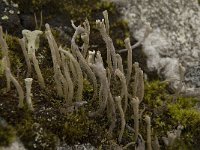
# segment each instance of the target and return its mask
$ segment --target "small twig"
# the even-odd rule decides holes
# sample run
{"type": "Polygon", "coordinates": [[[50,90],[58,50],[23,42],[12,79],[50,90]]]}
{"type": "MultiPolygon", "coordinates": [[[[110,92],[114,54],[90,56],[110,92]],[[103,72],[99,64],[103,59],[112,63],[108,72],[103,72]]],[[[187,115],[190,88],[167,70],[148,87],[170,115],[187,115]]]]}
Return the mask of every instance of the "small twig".
{"type": "MultiPolygon", "coordinates": [[[[141,43],[145,40],[143,39],[139,41],[135,44],[131,46],[131,48],[132,50],[136,48],[141,45],[141,43]]],[[[118,53],[121,53],[129,51],[126,49],[120,49],[122,50],[118,50],[118,53]]]]}
{"type": "Polygon", "coordinates": [[[71,24],[74,29],[76,30],[77,28],[75,25],[73,20],[71,20],[71,24]]]}
{"type": "Polygon", "coordinates": [[[135,142],[131,142],[129,143],[123,147],[123,149],[127,149],[129,146],[134,145],[135,145],[135,142]]]}
{"type": "MultiPolygon", "coordinates": [[[[141,45],[151,32],[151,28],[150,25],[147,25],[145,30],[144,37],[135,44],[131,46],[132,50],[136,48],[141,45]]],[[[129,51],[126,49],[120,49],[122,50],[118,50],[118,53],[121,53],[129,51]]]]}
{"type": "Polygon", "coordinates": [[[37,20],[36,13],[34,13],[35,26],[35,29],[38,29],[38,24],[37,20]]]}
{"type": "Polygon", "coordinates": [[[43,14],[41,10],[40,15],[40,22],[39,29],[40,31],[43,23],[43,14]]]}

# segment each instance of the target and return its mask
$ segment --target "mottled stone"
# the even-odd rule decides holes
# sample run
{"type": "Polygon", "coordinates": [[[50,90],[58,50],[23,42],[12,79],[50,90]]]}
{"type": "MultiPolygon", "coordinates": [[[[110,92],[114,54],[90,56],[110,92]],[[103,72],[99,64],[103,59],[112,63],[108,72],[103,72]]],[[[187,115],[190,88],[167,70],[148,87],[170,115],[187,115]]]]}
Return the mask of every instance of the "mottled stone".
{"type": "Polygon", "coordinates": [[[188,86],[191,85],[196,85],[194,86],[199,88],[200,86],[200,66],[194,66],[192,67],[191,67],[186,70],[185,79],[186,84],[188,84],[188,86]]]}
{"type": "MultiPolygon", "coordinates": [[[[143,50],[147,57],[147,65],[150,71],[154,71],[156,70],[158,74],[168,80],[173,79],[178,82],[180,78],[179,63],[186,68],[186,77],[185,82],[187,82],[186,86],[189,88],[193,87],[194,88],[199,87],[200,83],[200,79],[197,79],[198,74],[190,73],[190,72],[195,70],[189,68],[194,68],[200,64],[199,58],[200,54],[200,8],[197,0],[156,0],[127,0],[125,6],[124,3],[120,9],[121,13],[125,19],[129,22],[129,27],[131,31],[134,38],[140,41],[144,35],[145,28],[145,24],[149,23],[152,27],[152,31],[143,43],[143,50]]],[[[175,88],[178,83],[175,84],[175,88]]]]}

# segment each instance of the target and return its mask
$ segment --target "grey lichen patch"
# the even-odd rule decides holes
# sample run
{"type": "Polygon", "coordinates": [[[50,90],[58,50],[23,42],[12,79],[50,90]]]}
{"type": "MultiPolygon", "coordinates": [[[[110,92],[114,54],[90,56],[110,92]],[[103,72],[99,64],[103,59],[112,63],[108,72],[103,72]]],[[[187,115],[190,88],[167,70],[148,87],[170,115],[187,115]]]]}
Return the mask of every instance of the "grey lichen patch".
{"type": "MultiPolygon", "coordinates": [[[[200,22],[200,14],[198,2],[197,0],[187,1],[179,1],[181,0],[173,1],[168,0],[166,1],[161,1],[157,0],[153,1],[149,0],[146,1],[128,0],[125,7],[124,4],[121,10],[125,19],[129,20],[129,26],[133,36],[135,38],[138,40],[142,39],[144,35],[144,24],[149,23],[153,29],[152,31],[143,43],[143,50],[147,57],[147,65],[150,70],[156,70],[158,73],[160,75],[166,79],[175,78],[179,81],[179,72],[173,71],[177,69],[178,64],[180,63],[186,68],[191,66],[195,66],[199,64],[200,44],[199,45],[200,36],[200,32],[199,28],[200,22]]],[[[192,83],[187,86],[191,86],[192,83]]]]}
{"type": "Polygon", "coordinates": [[[185,78],[185,82],[191,85],[193,85],[193,87],[200,87],[200,66],[193,66],[189,67],[186,71],[185,78]]]}

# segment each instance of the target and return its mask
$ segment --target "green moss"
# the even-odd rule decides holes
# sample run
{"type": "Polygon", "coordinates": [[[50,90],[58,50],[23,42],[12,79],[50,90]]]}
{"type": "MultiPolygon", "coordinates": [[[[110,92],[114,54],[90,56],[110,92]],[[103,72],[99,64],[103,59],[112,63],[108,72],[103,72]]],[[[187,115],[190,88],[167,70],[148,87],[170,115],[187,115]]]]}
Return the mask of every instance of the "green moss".
{"type": "Polygon", "coordinates": [[[200,130],[198,126],[200,122],[200,114],[199,110],[196,109],[197,101],[195,98],[189,98],[179,97],[176,102],[175,104],[173,101],[173,96],[168,90],[168,86],[166,83],[158,81],[152,81],[154,82],[146,83],[145,86],[145,93],[144,102],[147,106],[146,110],[147,109],[145,113],[150,114],[152,119],[152,126],[155,134],[157,134],[159,138],[164,137],[162,136],[166,135],[167,131],[171,131],[177,129],[178,125],[182,125],[184,128],[182,132],[181,139],[179,139],[173,147],[174,148],[184,148],[181,146],[185,146],[188,148],[193,147],[198,144],[197,138],[198,140],[199,138],[200,130]]]}
{"type": "Polygon", "coordinates": [[[149,107],[156,108],[163,105],[165,101],[169,100],[171,97],[171,96],[168,91],[167,88],[168,84],[163,82],[163,83],[157,80],[156,81],[150,82],[146,82],[145,85],[145,95],[144,100],[146,104],[147,102],[149,107]]]}
{"type": "Polygon", "coordinates": [[[82,112],[82,113],[68,115],[66,119],[66,121],[64,125],[64,129],[65,140],[70,144],[75,144],[79,142],[82,143],[86,143],[88,142],[92,144],[99,145],[105,133],[105,124],[101,126],[96,121],[91,119],[87,117],[87,114],[86,114],[82,112]]]}
{"type": "MultiPolygon", "coordinates": [[[[18,42],[18,38],[14,36],[12,36],[8,34],[6,35],[4,34],[5,39],[9,48],[8,51],[9,58],[11,63],[11,71],[14,75],[15,77],[18,72],[19,74],[19,72],[22,67],[24,63],[24,61],[22,53],[21,48],[18,42]]],[[[1,48],[1,44],[0,46],[0,80],[1,84],[0,85],[1,89],[6,86],[5,84],[4,71],[2,67],[2,61],[1,61],[3,57],[1,48]]]]}
{"type": "Polygon", "coordinates": [[[22,53],[23,55],[23,53],[19,44],[18,39],[17,37],[7,34],[5,37],[6,42],[9,48],[8,49],[8,53],[11,64],[11,69],[12,73],[14,71],[16,74],[16,70],[21,68],[22,67],[24,62],[23,63],[24,59],[22,53]]]}
{"type": "MultiPolygon", "coordinates": [[[[62,142],[66,142],[68,144],[87,143],[97,146],[101,144],[101,140],[106,138],[106,129],[108,125],[107,119],[92,119],[87,117],[88,113],[92,108],[90,108],[94,106],[87,106],[80,108],[72,113],[64,114],[61,113],[61,108],[63,104],[62,100],[55,98],[53,92],[49,92],[44,94],[43,91],[35,91],[35,87],[33,90],[34,95],[36,94],[40,96],[34,96],[33,99],[35,104],[34,107],[35,111],[33,112],[28,111],[27,108],[20,110],[13,104],[16,103],[16,98],[11,97],[3,98],[2,100],[4,104],[0,110],[0,114],[7,119],[9,124],[13,125],[14,129],[16,130],[16,134],[22,142],[27,149],[46,149],[48,150],[55,149],[58,144],[59,138],[62,142]],[[6,107],[8,104],[9,108],[6,107]],[[15,113],[10,113],[12,111],[15,113]]],[[[88,81],[83,81],[86,88],[85,91],[89,93],[92,91],[91,87],[88,83],[88,81]]],[[[88,95],[84,95],[84,99],[87,99],[88,95]]]]}
{"type": "Polygon", "coordinates": [[[51,150],[55,149],[58,142],[58,137],[54,134],[45,129],[43,126],[38,123],[34,123],[33,121],[31,125],[30,123],[32,122],[27,122],[26,125],[21,127],[20,131],[24,130],[22,135],[19,134],[20,132],[19,130],[18,133],[20,136],[21,141],[23,141],[24,145],[27,149],[34,149],[32,148],[38,149],[42,149],[51,150]],[[25,127],[25,128],[21,128],[23,127],[25,127]]]}
{"type": "Polygon", "coordinates": [[[17,54],[21,53],[22,51],[18,41],[18,37],[10,35],[11,34],[7,34],[5,37],[5,39],[6,41],[10,51],[13,51],[17,54]]]}
{"type": "Polygon", "coordinates": [[[184,129],[183,132],[183,136],[185,143],[187,143],[188,147],[199,143],[195,143],[200,139],[199,133],[200,135],[199,123],[200,125],[200,111],[195,107],[197,103],[196,99],[192,98],[179,98],[177,103],[175,104],[168,104],[168,113],[172,119],[172,121],[171,119],[172,124],[178,124],[176,123],[183,125],[184,129]]]}
{"type": "Polygon", "coordinates": [[[85,101],[87,101],[91,99],[92,97],[93,92],[93,88],[89,81],[85,79],[83,81],[83,96],[85,101]]]}
{"type": "MultiPolygon", "coordinates": [[[[14,122],[18,122],[15,126],[16,132],[17,130],[17,135],[27,149],[35,149],[52,150],[56,148],[58,141],[58,137],[49,130],[46,127],[44,123],[37,118],[35,120],[35,115],[30,112],[26,107],[25,109],[17,112],[19,116],[19,112],[21,115],[20,114],[21,119],[15,118],[14,122]]],[[[45,119],[47,118],[42,118],[45,119]]]]}

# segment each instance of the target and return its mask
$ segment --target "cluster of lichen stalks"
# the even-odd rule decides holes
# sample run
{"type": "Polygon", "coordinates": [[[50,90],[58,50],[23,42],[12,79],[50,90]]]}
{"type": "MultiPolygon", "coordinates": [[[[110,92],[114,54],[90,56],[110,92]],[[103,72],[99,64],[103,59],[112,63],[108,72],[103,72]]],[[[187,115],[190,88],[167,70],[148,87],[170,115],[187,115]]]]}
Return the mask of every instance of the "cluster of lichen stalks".
{"type": "MultiPolygon", "coordinates": [[[[123,65],[121,56],[115,52],[115,49],[112,40],[109,35],[109,23],[107,11],[103,12],[105,20],[97,20],[96,25],[106,45],[107,53],[107,68],[105,68],[100,52],[88,51],[89,45],[90,26],[88,20],[84,21],[83,26],[75,26],[72,21],[72,25],[75,31],[71,41],[71,50],[66,50],[58,46],[53,36],[50,28],[48,24],[45,25],[46,29],[45,34],[48,41],[51,52],[53,64],[55,87],[56,87],[57,95],[65,100],[65,106],[66,112],[70,111],[70,107],[80,107],[91,100],[85,101],[82,100],[83,86],[83,78],[87,79],[93,86],[93,100],[98,100],[99,104],[98,109],[93,112],[89,112],[88,116],[92,118],[106,114],[110,122],[109,132],[110,136],[117,125],[117,120],[119,119],[121,123],[121,127],[118,138],[119,145],[121,143],[126,123],[127,107],[131,106],[134,119],[134,125],[133,129],[135,137],[134,136],[134,141],[121,148],[126,149],[128,146],[133,145],[138,148],[145,148],[145,142],[139,132],[139,121],[143,115],[140,112],[139,106],[143,99],[144,95],[144,85],[143,72],[137,63],[132,64],[132,48],[136,46],[131,46],[129,38],[124,40],[127,53],[127,61],[126,74],[123,65]],[[116,95],[112,93],[113,82],[111,82],[112,78],[117,78],[121,85],[120,93],[116,95]],[[79,47],[75,40],[80,36],[83,42],[83,46],[79,47]]],[[[22,30],[23,38],[19,40],[25,59],[27,67],[27,78],[25,79],[26,87],[26,100],[28,107],[31,111],[34,111],[31,98],[32,96],[31,91],[32,77],[31,79],[32,69],[31,63],[33,64],[38,80],[40,87],[45,90],[45,84],[35,52],[39,47],[39,37],[43,31],[35,30],[36,31],[22,30]]],[[[2,64],[5,74],[7,82],[7,91],[11,90],[11,81],[15,86],[19,96],[19,103],[18,107],[24,107],[24,91],[20,84],[11,72],[10,66],[10,62],[8,54],[8,46],[3,36],[2,28],[0,26],[0,43],[3,57],[2,60],[2,64]]],[[[146,144],[148,150],[152,150],[151,129],[151,120],[149,116],[145,116],[145,120],[147,125],[147,131],[146,144]]],[[[166,141],[168,145],[172,144],[177,134],[171,134],[166,141]]],[[[154,144],[159,149],[158,138],[154,144]]]]}

